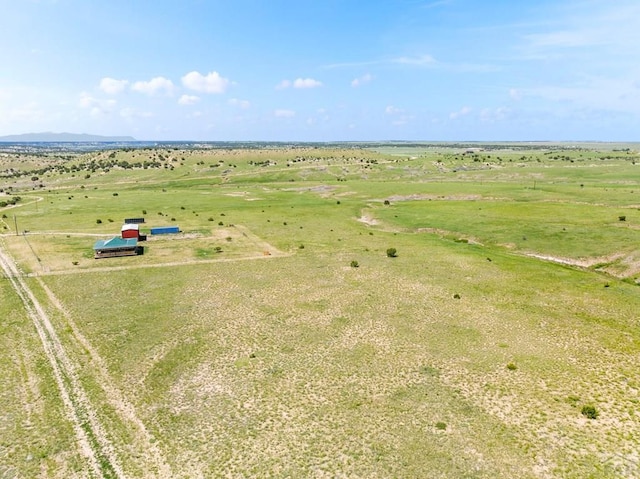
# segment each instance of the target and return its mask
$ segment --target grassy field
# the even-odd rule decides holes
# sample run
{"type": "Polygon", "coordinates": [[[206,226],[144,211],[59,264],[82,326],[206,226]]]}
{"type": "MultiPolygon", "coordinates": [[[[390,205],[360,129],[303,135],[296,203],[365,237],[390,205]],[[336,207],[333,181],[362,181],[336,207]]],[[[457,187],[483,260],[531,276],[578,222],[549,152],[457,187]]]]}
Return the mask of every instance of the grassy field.
{"type": "Polygon", "coordinates": [[[390,145],[367,148],[151,149],[92,152],[61,158],[9,155],[0,171],[25,171],[2,178],[5,196],[21,196],[16,205],[0,209],[0,247],[14,259],[28,288],[49,319],[70,362],[66,373],[74,375],[91,412],[99,465],[92,470],[73,430],[73,413],[62,402],[39,338],[6,274],[0,280],[0,326],[3,412],[0,417],[0,477],[108,477],[615,478],[640,476],[640,336],[637,313],[640,309],[640,196],[639,155],[628,145],[502,144],[468,152],[464,145],[390,145]],[[179,225],[181,234],[148,238],[142,256],[93,260],[93,242],[118,235],[124,218],[145,216],[144,233],[154,226],[179,225]]]}

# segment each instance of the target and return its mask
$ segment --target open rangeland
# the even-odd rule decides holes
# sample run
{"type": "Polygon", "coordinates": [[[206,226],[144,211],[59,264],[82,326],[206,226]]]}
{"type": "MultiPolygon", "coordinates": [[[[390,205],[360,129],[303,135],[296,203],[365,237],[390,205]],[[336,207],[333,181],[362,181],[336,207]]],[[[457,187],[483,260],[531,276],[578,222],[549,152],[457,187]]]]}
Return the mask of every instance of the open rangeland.
{"type": "Polygon", "coordinates": [[[640,476],[640,286],[640,158],[635,145],[485,144],[468,151],[466,145],[387,145],[224,148],[131,148],[67,154],[8,153],[0,158],[0,265],[0,377],[0,477],[206,478],[211,477],[415,478],[615,478],[640,476]],[[96,240],[118,236],[125,218],[145,217],[141,232],[148,235],[143,255],[95,260],[92,248],[96,240]],[[178,235],[150,235],[151,227],[179,225],[178,235]]]}

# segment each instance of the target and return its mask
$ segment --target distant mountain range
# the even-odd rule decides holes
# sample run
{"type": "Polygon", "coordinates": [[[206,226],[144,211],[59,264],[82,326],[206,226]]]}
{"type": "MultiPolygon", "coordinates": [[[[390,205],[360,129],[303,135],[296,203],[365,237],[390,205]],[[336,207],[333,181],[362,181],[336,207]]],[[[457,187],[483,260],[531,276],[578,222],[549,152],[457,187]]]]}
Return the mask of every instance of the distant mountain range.
{"type": "Polygon", "coordinates": [[[30,133],[14,135],[0,136],[0,142],[87,142],[129,142],[138,141],[134,138],[129,136],[106,136],[86,134],[63,133],[43,132],[41,133],[30,133]]]}

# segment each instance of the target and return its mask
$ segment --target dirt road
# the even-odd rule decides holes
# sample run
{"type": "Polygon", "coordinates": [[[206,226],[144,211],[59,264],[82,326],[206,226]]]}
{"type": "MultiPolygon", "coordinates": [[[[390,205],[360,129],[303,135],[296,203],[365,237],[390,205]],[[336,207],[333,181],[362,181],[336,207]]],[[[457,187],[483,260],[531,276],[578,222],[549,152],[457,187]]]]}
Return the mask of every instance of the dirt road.
{"type": "Polygon", "coordinates": [[[72,424],[81,450],[95,476],[105,478],[121,478],[125,477],[113,448],[79,380],[76,369],[67,354],[49,318],[29,287],[24,280],[20,272],[10,256],[3,249],[0,243],[0,268],[8,279],[23,303],[25,310],[32,321],[41,340],[47,358],[51,366],[68,418],[72,424]]]}

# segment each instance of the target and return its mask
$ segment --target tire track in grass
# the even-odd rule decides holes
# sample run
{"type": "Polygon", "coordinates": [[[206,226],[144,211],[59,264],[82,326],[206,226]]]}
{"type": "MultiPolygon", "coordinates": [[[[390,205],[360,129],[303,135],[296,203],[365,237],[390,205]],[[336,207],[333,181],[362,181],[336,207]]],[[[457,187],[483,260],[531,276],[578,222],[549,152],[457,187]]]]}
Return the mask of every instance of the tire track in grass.
{"type": "Polygon", "coordinates": [[[50,301],[64,316],[68,325],[71,329],[74,337],[78,342],[89,354],[90,359],[98,373],[100,385],[104,392],[108,401],[122,419],[133,426],[131,431],[135,436],[135,443],[149,464],[153,464],[154,470],[158,472],[157,476],[151,470],[146,470],[145,477],[150,478],[156,477],[165,478],[173,477],[172,471],[157,445],[136,412],[134,407],[125,397],[121,390],[114,384],[104,360],[81,332],[69,313],[47,285],[38,276],[36,279],[47,295],[50,301]]]}
{"type": "Polygon", "coordinates": [[[86,394],[78,379],[78,375],[46,313],[35,297],[29,287],[22,278],[21,274],[10,256],[3,251],[0,244],[0,267],[23,303],[25,310],[32,321],[41,340],[45,354],[52,368],[55,379],[69,419],[72,423],[79,445],[81,453],[85,456],[94,475],[98,477],[110,479],[123,479],[125,476],[119,464],[113,447],[108,439],[86,394]]]}

